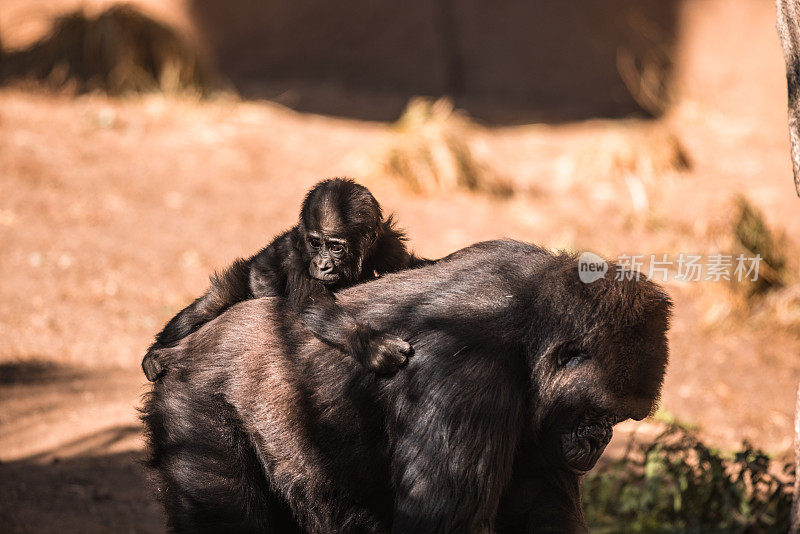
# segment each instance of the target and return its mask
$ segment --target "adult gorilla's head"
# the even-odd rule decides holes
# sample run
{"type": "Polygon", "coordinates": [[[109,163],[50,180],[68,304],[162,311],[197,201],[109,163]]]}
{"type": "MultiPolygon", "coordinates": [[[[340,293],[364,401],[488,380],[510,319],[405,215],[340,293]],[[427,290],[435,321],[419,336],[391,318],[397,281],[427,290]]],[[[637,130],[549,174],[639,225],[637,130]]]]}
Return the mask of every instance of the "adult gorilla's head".
{"type": "Polygon", "coordinates": [[[646,280],[618,279],[618,266],[611,264],[605,277],[591,283],[583,283],[578,279],[574,255],[552,257],[553,265],[538,271],[533,314],[537,319],[531,330],[528,346],[535,388],[534,417],[543,440],[551,442],[546,450],[557,452],[564,466],[578,474],[585,473],[594,466],[611,438],[613,425],[627,419],[641,420],[652,411],[658,399],[668,359],[667,331],[671,306],[670,300],[656,284],[646,280]]]}

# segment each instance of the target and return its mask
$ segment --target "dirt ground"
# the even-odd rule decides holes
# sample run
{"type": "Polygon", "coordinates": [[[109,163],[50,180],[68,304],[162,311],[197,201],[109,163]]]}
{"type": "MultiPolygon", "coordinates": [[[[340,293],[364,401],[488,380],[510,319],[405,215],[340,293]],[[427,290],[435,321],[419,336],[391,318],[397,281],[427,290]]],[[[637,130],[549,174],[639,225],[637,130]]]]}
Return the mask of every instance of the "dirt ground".
{"type": "MultiPolygon", "coordinates": [[[[648,202],[646,213],[636,211],[624,178],[600,174],[594,159],[606,139],[638,132],[642,124],[595,121],[550,125],[478,128],[473,140],[477,151],[523,192],[508,201],[465,192],[417,195],[386,177],[368,175],[370,155],[392,132],[390,125],[299,113],[269,102],[223,98],[211,101],[156,95],[124,99],[92,95],[77,97],[11,88],[0,89],[0,467],[0,526],[9,532],[161,532],[161,513],[148,489],[136,408],[148,386],[138,366],[142,355],[158,327],[205,288],[209,273],[254,250],[295,221],[301,196],[318,178],[340,175],[356,176],[372,189],[387,211],[395,211],[418,253],[435,258],[476,241],[506,236],[557,248],[591,250],[611,258],[620,254],[711,253],[723,250],[732,197],[742,193],[764,213],[769,224],[786,234],[788,257],[795,263],[800,245],[800,201],[792,192],[781,56],[769,8],[740,8],[721,21],[703,15],[700,1],[682,34],[681,99],[659,127],[675,133],[693,162],[690,172],[667,172],[643,180],[648,202]],[[717,25],[743,29],[726,36],[712,30],[717,25]],[[735,61],[720,61],[719,49],[726,49],[735,61]]],[[[746,439],[776,454],[790,449],[795,389],[800,379],[799,328],[783,319],[779,307],[756,304],[742,313],[727,287],[712,283],[667,283],[677,307],[670,336],[672,356],[663,395],[663,408],[680,420],[698,426],[704,439],[728,449],[746,439]]],[[[620,435],[652,432],[653,422],[622,424],[620,435]]],[[[797,302],[786,297],[787,315],[797,314],[797,302]]]]}

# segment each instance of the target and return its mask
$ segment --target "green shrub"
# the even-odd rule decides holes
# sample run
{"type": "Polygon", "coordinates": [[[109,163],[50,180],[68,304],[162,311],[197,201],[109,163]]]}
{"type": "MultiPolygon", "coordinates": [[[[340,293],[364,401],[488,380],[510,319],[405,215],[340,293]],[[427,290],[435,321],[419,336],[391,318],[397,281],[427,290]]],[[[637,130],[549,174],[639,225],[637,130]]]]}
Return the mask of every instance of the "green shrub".
{"type": "Polygon", "coordinates": [[[588,476],[583,483],[583,499],[587,522],[592,532],[697,533],[747,533],[786,532],[789,526],[794,468],[792,462],[780,466],[766,454],[746,443],[736,453],[726,454],[708,447],[689,431],[673,425],[659,435],[653,443],[631,446],[622,459],[588,476]]]}

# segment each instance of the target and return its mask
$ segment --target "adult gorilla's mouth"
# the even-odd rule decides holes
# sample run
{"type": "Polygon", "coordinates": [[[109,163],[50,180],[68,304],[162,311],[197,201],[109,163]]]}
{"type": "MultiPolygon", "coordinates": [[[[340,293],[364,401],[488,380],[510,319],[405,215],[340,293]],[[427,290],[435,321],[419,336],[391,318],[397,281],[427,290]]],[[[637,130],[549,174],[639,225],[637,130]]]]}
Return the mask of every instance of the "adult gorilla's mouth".
{"type": "Polygon", "coordinates": [[[601,456],[613,435],[612,426],[622,419],[606,415],[605,417],[594,417],[578,424],[572,431],[560,434],[560,442],[563,456],[569,468],[577,474],[582,475],[592,469],[601,456]]]}

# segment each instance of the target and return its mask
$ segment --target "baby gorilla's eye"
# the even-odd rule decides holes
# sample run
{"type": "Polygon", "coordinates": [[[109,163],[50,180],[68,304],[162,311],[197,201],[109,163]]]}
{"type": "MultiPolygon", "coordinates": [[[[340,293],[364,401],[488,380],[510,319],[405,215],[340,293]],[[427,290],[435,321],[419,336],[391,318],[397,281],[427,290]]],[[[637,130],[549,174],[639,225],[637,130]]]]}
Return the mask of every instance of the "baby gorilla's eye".
{"type": "Polygon", "coordinates": [[[310,246],[315,249],[319,249],[322,245],[322,241],[316,238],[310,238],[309,241],[310,246]]]}
{"type": "Polygon", "coordinates": [[[330,251],[336,254],[343,253],[344,249],[343,245],[334,243],[330,247],[330,251]]]}

